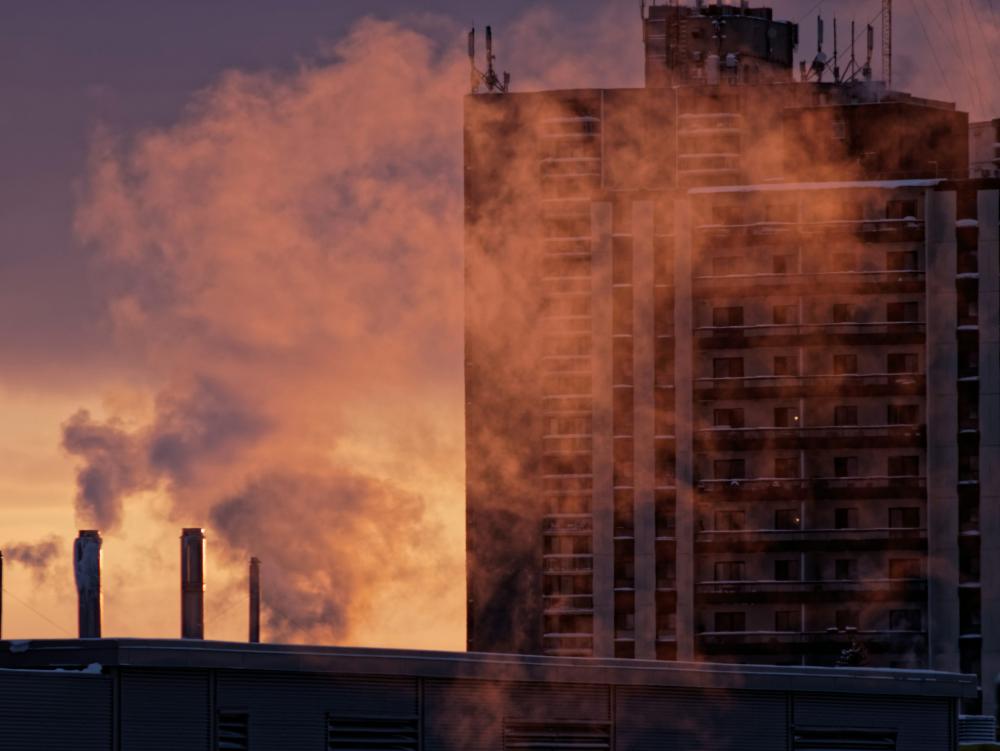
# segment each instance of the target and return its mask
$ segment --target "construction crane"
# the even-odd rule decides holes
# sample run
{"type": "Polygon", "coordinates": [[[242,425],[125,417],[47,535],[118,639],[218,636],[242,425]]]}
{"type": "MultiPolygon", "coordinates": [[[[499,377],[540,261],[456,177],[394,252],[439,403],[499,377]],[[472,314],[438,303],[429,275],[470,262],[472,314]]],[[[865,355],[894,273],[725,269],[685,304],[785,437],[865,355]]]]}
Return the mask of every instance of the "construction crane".
{"type": "Polygon", "coordinates": [[[885,81],[886,89],[891,91],[892,83],[892,0],[882,0],[882,42],[883,74],[885,81]]]}

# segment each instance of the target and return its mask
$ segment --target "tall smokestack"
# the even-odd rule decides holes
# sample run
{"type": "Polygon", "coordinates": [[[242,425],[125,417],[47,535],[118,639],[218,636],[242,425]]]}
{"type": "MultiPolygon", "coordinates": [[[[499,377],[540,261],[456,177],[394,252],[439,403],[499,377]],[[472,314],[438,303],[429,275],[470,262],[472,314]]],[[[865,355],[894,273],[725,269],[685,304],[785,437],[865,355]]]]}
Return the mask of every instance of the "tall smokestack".
{"type": "Polygon", "coordinates": [[[3,600],[3,554],[0,550],[0,638],[2,638],[2,622],[3,600]]]}
{"type": "Polygon", "coordinates": [[[254,643],[260,643],[260,560],[256,557],[251,557],[249,567],[249,642],[254,643]]]}
{"type": "Polygon", "coordinates": [[[80,530],[77,538],[74,543],[74,572],[78,596],[78,628],[79,638],[102,638],[102,624],[101,561],[102,539],[98,530],[80,530]]]}
{"type": "Polygon", "coordinates": [[[204,639],[204,569],[205,537],[204,530],[200,528],[186,528],[182,530],[181,543],[181,587],[182,591],[181,636],[185,639],[204,639]]]}

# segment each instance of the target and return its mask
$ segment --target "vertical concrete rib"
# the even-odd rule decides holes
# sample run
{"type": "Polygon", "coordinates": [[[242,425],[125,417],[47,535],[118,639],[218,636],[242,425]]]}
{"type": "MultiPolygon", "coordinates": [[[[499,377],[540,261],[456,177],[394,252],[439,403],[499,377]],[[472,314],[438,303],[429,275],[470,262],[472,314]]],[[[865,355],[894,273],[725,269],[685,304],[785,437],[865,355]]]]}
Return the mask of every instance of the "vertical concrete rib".
{"type": "Polygon", "coordinates": [[[634,202],[632,215],[633,257],[632,283],[633,297],[634,454],[635,657],[639,659],[656,659],[656,610],[655,479],[655,361],[653,203],[646,201],[634,202]]]}
{"type": "Polygon", "coordinates": [[[926,265],[927,327],[926,331],[927,431],[928,625],[930,668],[957,672],[959,667],[958,534],[958,452],[957,441],[958,421],[957,388],[958,375],[956,266],[956,192],[928,190],[926,194],[926,265]]]}
{"type": "Polygon", "coordinates": [[[676,616],[677,660],[692,660],[695,656],[695,614],[694,599],[695,577],[694,542],[694,486],[693,417],[694,389],[693,356],[692,245],[690,223],[690,200],[687,195],[677,196],[675,207],[674,232],[675,238],[674,255],[675,406],[676,465],[676,557],[677,607],[676,616]]]}
{"type": "Polygon", "coordinates": [[[612,205],[606,202],[596,202],[591,205],[591,286],[592,350],[592,477],[594,634],[594,656],[601,657],[613,656],[614,608],[613,475],[613,349],[612,246],[612,205]]]}
{"type": "Polygon", "coordinates": [[[1000,577],[996,576],[1000,569],[1000,190],[981,190],[978,195],[979,238],[977,251],[979,275],[978,314],[979,336],[979,428],[980,518],[982,671],[983,713],[993,715],[997,711],[995,680],[1000,671],[1000,577]]]}

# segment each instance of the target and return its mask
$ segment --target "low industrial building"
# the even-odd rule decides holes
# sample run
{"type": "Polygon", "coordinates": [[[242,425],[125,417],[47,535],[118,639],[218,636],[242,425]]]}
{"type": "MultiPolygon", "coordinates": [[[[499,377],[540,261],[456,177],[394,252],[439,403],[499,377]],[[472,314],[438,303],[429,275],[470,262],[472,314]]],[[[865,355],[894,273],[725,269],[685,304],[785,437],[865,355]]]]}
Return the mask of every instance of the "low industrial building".
{"type": "Polygon", "coordinates": [[[74,749],[118,751],[303,750],[433,751],[455,749],[499,751],[675,749],[944,751],[958,746],[958,702],[976,694],[976,676],[927,671],[850,668],[751,666],[693,663],[213,642],[197,640],[80,639],[0,642],[0,748],[5,750],[74,749]]]}

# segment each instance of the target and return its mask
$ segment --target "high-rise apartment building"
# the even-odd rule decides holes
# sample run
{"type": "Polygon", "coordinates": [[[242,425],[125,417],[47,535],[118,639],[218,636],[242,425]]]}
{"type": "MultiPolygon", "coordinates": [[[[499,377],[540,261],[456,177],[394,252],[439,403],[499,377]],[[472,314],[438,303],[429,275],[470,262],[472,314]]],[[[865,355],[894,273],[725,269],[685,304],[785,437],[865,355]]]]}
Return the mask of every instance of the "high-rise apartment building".
{"type": "Polygon", "coordinates": [[[1000,672],[1000,578],[979,575],[1000,567],[1000,180],[970,180],[968,117],[950,105],[892,92],[863,76],[831,83],[792,80],[795,25],[774,21],[768,9],[652,6],[645,17],[646,88],[472,95],[466,101],[466,303],[468,646],[472,650],[690,660],[831,664],[846,657],[873,665],[960,670],[983,675],[983,709],[994,712],[993,676],[1000,672]]]}

